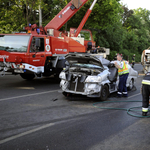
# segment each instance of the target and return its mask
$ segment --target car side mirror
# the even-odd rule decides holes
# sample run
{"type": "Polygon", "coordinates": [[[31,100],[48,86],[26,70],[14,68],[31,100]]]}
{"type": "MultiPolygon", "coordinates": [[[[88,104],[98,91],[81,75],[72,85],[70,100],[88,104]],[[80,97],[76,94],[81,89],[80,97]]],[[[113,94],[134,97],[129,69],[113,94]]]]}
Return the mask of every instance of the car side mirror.
{"type": "Polygon", "coordinates": [[[115,67],[114,63],[109,63],[108,65],[109,69],[111,67],[115,67]]]}

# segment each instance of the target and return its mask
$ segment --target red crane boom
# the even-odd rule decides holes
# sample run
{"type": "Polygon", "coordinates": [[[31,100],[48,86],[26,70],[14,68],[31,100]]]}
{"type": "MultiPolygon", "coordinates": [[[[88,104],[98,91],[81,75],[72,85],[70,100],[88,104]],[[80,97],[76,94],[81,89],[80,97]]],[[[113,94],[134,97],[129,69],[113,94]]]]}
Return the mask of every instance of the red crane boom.
{"type": "Polygon", "coordinates": [[[54,29],[58,30],[73,16],[85,3],[89,0],[73,0],[70,2],[57,14],[45,27],[46,31],[48,29],[54,29]]]}

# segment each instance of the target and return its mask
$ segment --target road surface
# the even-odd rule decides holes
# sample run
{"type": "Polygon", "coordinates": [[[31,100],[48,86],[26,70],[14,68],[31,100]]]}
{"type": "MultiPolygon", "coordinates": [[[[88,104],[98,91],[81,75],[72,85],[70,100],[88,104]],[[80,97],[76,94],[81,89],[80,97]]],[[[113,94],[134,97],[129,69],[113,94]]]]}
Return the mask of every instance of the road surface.
{"type": "MultiPolygon", "coordinates": [[[[141,106],[141,102],[132,102],[110,103],[106,104],[98,103],[100,100],[83,97],[66,98],[60,93],[59,82],[53,78],[34,79],[33,81],[27,81],[21,78],[19,75],[15,76],[8,76],[10,75],[0,78],[0,150],[117,150],[132,150],[134,149],[139,150],[148,149],[150,148],[149,141],[150,132],[149,132],[149,118],[139,118],[128,115],[126,110],[112,110],[100,109],[99,107],[129,108],[134,107],[141,106]],[[96,102],[96,107],[92,106],[96,102]]],[[[140,74],[134,88],[129,93],[129,98],[116,99],[115,94],[110,95],[107,101],[134,100],[132,101],[143,100],[140,92],[142,76],[140,74]]],[[[143,67],[139,64],[135,64],[135,70],[141,71],[143,67]]],[[[141,108],[139,112],[131,112],[135,115],[141,115],[141,108]]]]}

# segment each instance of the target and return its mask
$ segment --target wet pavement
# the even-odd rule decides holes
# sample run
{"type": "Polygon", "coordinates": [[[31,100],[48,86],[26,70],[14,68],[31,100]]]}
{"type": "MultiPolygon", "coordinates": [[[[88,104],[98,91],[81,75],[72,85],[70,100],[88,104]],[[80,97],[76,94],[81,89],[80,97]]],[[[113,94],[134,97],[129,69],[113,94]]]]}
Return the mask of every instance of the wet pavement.
{"type": "MultiPolygon", "coordinates": [[[[141,102],[136,102],[143,100],[140,92],[141,86],[142,75],[139,76],[134,88],[129,93],[129,97],[118,99],[115,97],[115,93],[110,95],[107,101],[110,101],[113,103],[99,103],[100,99],[94,99],[83,97],[85,96],[80,97],[66,98],[60,93],[59,82],[53,78],[34,79],[33,81],[29,81],[23,80],[20,76],[7,76],[0,78],[0,150],[117,150],[132,150],[134,149],[139,150],[149,148],[149,139],[150,133],[148,132],[149,128],[149,118],[139,118],[128,115],[126,110],[114,110],[102,109],[99,107],[123,108],[128,109],[132,107],[137,107],[141,107],[141,102]],[[96,107],[92,106],[96,102],[96,107]],[[124,102],[118,102],[119,101],[126,101],[124,102]],[[127,102],[129,101],[135,101],[133,102],[127,102]]],[[[141,109],[137,108],[138,111],[131,111],[133,115],[141,116],[141,109]]],[[[142,68],[141,64],[136,64],[134,69],[140,72],[142,68]]]]}

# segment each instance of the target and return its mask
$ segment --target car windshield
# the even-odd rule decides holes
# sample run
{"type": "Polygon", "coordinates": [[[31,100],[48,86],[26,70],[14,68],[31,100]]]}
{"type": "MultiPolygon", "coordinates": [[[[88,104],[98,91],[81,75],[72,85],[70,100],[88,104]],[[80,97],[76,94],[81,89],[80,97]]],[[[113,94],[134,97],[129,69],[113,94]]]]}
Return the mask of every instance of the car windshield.
{"type": "Polygon", "coordinates": [[[4,50],[10,52],[26,52],[27,50],[27,48],[30,36],[26,35],[0,35],[0,50],[4,50]]]}
{"type": "Polygon", "coordinates": [[[86,64],[78,63],[74,63],[73,62],[72,67],[77,67],[88,68],[92,69],[90,68],[97,69],[104,69],[102,67],[97,65],[91,64],[86,64]]]}

